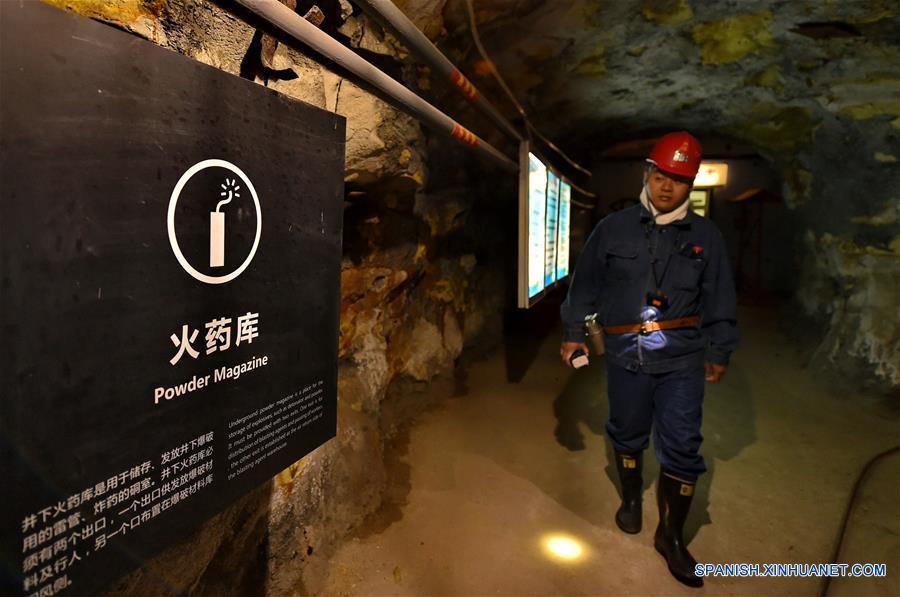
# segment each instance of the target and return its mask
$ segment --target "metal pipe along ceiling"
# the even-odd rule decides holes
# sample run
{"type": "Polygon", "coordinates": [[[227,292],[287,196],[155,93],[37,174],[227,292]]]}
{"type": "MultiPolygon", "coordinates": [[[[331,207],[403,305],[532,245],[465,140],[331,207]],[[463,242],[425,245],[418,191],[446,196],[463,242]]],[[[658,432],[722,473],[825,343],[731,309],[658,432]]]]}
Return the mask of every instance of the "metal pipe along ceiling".
{"type": "Polygon", "coordinates": [[[519,171],[517,163],[398,82],[323,32],[277,0],[235,0],[240,4],[300,42],[344,68],[383,93],[394,101],[396,107],[408,113],[423,123],[454,138],[508,170],[514,172],[519,171]]]}
{"type": "Polygon", "coordinates": [[[364,11],[403,42],[427,64],[438,73],[450,81],[466,98],[486,115],[502,130],[520,143],[524,138],[519,132],[477,89],[460,71],[391,0],[354,0],[364,11]]]}
{"type": "MultiPolygon", "coordinates": [[[[517,129],[495,108],[461,72],[424,34],[391,0],[354,0],[366,13],[383,27],[391,32],[436,72],[450,81],[468,100],[485,114],[504,132],[521,143],[524,139],[517,129]]],[[[571,159],[549,139],[531,125],[523,108],[516,100],[510,90],[494,68],[494,76],[516,106],[530,130],[551,149],[557,153],[574,168],[591,177],[591,172],[571,159]]],[[[578,192],[589,197],[597,196],[568,180],[569,184],[578,192]]],[[[471,25],[479,49],[484,59],[490,62],[480,44],[473,24],[471,25]]],[[[576,202],[576,205],[585,206],[576,202]]]]}

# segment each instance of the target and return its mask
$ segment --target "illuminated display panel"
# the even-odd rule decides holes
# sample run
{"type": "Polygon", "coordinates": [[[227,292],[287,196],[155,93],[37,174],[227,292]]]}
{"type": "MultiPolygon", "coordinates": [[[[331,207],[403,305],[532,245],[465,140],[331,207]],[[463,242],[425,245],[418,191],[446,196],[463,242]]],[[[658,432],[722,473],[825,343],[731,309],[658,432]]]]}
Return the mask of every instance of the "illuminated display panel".
{"type": "Polygon", "coordinates": [[[571,185],[551,169],[534,153],[530,151],[528,142],[522,142],[519,151],[519,234],[517,303],[519,308],[529,308],[539,300],[551,286],[568,276],[571,220],[571,185]]]}
{"type": "Polygon", "coordinates": [[[546,240],[545,235],[547,170],[543,163],[533,154],[529,153],[528,160],[528,298],[532,298],[541,292],[545,286],[544,272],[546,240]]]}
{"type": "Polygon", "coordinates": [[[558,232],[559,192],[560,180],[553,172],[549,172],[547,177],[548,181],[547,188],[547,203],[545,223],[545,243],[544,266],[544,286],[551,286],[556,280],[556,263],[558,232]]]}
{"type": "Polygon", "coordinates": [[[709,189],[695,189],[690,191],[689,199],[691,208],[694,212],[701,216],[706,217],[708,214],[709,196],[710,192],[709,189]]]}
{"type": "Polygon", "coordinates": [[[564,181],[560,181],[559,206],[556,269],[556,279],[561,280],[568,276],[569,272],[569,248],[570,226],[571,192],[571,186],[564,181]]]}

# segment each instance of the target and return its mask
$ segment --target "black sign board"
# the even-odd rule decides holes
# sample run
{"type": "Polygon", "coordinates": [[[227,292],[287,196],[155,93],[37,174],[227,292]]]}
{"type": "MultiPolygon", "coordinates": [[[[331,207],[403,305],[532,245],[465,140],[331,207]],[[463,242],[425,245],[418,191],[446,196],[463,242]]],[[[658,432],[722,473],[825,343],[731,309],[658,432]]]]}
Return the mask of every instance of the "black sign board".
{"type": "Polygon", "coordinates": [[[297,101],[106,26],[39,2],[0,2],[0,392],[0,462],[3,471],[2,558],[4,584],[17,594],[91,594],[198,527],[208,517],[335,435],[338,321],[345,119],[297,101]]]}

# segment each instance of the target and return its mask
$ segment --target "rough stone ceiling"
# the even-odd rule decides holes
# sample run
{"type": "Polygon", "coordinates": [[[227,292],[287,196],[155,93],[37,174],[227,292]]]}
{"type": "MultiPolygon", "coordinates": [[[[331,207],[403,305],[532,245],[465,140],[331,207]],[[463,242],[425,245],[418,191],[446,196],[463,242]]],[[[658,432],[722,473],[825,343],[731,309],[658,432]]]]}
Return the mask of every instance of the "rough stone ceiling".
{"type": "MultiPolygon", "coordinates": [[[[810,137],[823,116],[830,113],[856,119],[889,117],[895,130],[900,128],[900,6],[888,0],[806,1],[700,0],[473,0],[482,38],[496,65],[531,113],[536,125],[551,134],[583,142],[678,126],[734,135],[776,151],[790,151],[810,137]]],[[[444,10],[447,48],[453,48],[464,67],[499,105],[508,106],[485,72],[470,40],[464,0],[449,0],[444,10]]]]}

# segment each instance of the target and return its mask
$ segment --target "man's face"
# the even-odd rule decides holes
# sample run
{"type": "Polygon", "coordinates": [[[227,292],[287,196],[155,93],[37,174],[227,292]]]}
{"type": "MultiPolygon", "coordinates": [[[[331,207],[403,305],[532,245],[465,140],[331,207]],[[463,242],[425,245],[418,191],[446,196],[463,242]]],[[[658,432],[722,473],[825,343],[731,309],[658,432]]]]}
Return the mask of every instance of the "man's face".
{"type": "Polygon", "coordinates": [[[652,204],[659,212],[664,213],[670,212],[682,205],[688,197],[692,184],[690,179],[667,174],[654,167],[648,171],[646,182],[652,204]]]}

